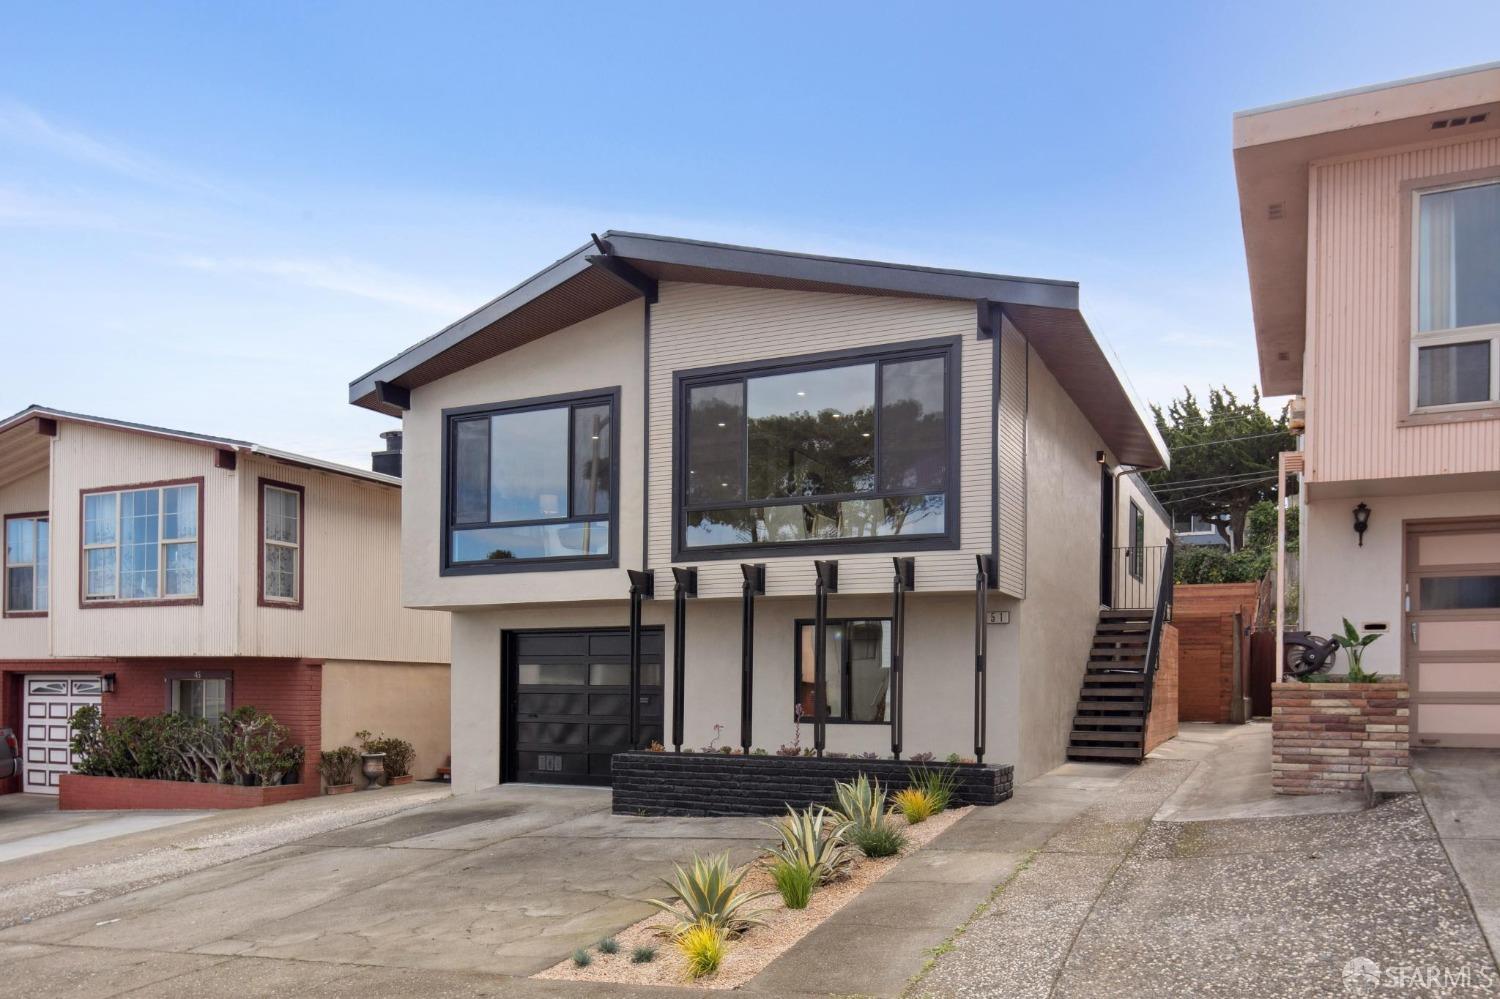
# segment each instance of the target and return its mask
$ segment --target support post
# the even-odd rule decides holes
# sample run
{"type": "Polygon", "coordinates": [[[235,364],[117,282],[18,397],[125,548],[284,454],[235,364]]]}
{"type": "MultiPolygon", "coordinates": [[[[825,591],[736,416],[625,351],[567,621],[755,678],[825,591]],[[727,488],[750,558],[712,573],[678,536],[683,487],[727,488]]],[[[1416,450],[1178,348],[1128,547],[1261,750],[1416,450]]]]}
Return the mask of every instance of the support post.
{"type": "Polygon", "coordinates": [[[976,585],[974,721],[974,741],[976,762],[983,762],[987,724],[987,691],[986,680],[987,658],[987,602],[993,568],[991,555],[976,555],[977,566],[976,585]]]}
{"type": "Polygon", "coordinates": [[[815,595],[815,640],[814,661],[815,665],[814,692],[814,745],[816,757],[823,758],[826,744],[827,698],[827,665],[826,646],[828,593],[838,590],[838,563],[834,560],[818,560],[814,562],[816,572],[815,595]]]}
{"type": "Polygon", "coordinates": [[[915,557],[894,557],[894,563],[890,692],[891,712],[890,716],[892,756],[896,760],[900,760],[904,715],[904,649],[905,627],[905,594],[915,586],[915,557]]]}
{"type": "Polygon", "coordinates": [[[753,723],[754,604],[754,597],[765,593],[765,563],[742,563],[741,567],[743,579],[742,588],[742,663],[741,686],[741,720],[740,743],[744,755],[748,756],[751,750],[753,723]]]}
{"type": "Polygon", "coordinates": [[[675,753],[682,752],[685,705],[685,627],[686,599],[697,595],[697,568],[673,567],[674,585],[673,693],[672,702],[672,739],[675,753]]]}
{"type": "Polygon", "coordinates": [[[629,642],[630,646],[629,709],[629,749],[640,750],[641,646],[642,599],[654,596],[654,573],[650,571],[628,570],[630,592],[629,642]]]}

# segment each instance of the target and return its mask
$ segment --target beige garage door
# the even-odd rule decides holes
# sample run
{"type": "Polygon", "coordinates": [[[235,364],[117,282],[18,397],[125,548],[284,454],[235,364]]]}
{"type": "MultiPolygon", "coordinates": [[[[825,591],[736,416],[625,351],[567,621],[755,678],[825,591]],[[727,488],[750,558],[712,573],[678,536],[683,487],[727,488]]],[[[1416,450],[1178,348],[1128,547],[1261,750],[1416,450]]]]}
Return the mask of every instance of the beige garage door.
{"type": "Polygon", "coordinates": [[[1409,525],[1407,544],[1407,592],[1406,665],[1413,692],[1414,746],[1500,747],[1500,521],[1473,521],[1409,525]]]}

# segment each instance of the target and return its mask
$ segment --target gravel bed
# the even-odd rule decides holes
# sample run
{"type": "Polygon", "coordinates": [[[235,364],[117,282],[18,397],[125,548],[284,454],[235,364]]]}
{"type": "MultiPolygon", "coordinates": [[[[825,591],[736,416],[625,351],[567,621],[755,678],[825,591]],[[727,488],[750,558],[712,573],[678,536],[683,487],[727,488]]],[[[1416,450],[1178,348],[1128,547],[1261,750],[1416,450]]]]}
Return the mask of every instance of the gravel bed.
{"type": "Polygon", "coordinates": [[[685,962],[662,927],[668,922],[665,914],[654,915],[632,925],[616,934],[620,952],[607,956],[591,948],[592,963],[580,969],[568,957],[533,978],[649,985],[685,985],[710,989],[733,989],[747,982],[770,963],[890,871],[902,859],[925,846],[971,811],[973,806],[948,810],[913,827],[897,814],[889,820],[904,831],[908,841],[898,857],[871,859],[857,853],[850,874],[815,891],[804,910],[789,910],[783,905],[768,871],[758,864],[745,876],[743,891],[771,891],[773,895],[751,904],[768,910],[760,914],[767,924],[752,928],[729,943],[724,961],[715,975],[696,980],[688,979],[685,962]],[[654,961],[642,964],[630,963],[631,950],[643,944],[658,949],[654,961]]]}

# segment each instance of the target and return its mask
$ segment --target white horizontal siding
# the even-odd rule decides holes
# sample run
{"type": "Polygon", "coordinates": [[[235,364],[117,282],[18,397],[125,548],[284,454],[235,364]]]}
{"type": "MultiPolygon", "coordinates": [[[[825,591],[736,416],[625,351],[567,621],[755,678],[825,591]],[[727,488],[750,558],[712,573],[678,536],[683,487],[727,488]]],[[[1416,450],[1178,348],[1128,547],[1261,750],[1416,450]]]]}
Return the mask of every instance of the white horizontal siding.
{"type": "MultiPolygon", "coordinates": [[[[671,564],[673,377],[676,371],[827,351],[955,336],[960,338],[960,549],[942,552],[905,552],[917,556],[917,585],[920,590],[970,590],[974,584],[974,555],[991,551],[993,342],[976,339],[976,306],[967,302],[891,298],[663,282],[651,314],[650,355],[648,567],[664,571],[671,564]]],[[[881,554],[839,555],[841,592],[885,592],[891,588],[891,556],[904,553],[894,548],[881,554]]],[[[801,594],[813,591],[812,556],[780,556],[746,552],[745,561],[766,561],[768,594],[801,594]]],[[[729,597],[740,593],[741,577],[737,560],[691,563],[700,566],[699,591],[703,597],[729,597]]]]}

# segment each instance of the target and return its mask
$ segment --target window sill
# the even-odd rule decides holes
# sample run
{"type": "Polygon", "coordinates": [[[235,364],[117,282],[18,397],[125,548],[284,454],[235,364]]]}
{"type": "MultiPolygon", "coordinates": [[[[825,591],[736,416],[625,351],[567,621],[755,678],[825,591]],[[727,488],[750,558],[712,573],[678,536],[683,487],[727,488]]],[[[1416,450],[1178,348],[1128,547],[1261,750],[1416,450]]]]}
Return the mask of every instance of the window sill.
{"type": "Polygon", "coordinates": [[[280,600],[272,599],[262,596],[258,598],[258,606],[262,607],[271,608],[300,611],[304,608],[302,599],[292,600],[280,600]]]}
{"type": "Polygon", "coordinates": [[[185,606],[201,606],[204,598],[200,595],[195,597],[134,600],[81,600],[80,609],[109,608],[129,608],[152,607],[185,606]]]}
{"type": "Polygon", "coordinates": [[[556,572],[607,569],[616,569],[619,565],[618,558],[601,556],[596,558],[571,558],[520,560],[487,564],[464,564],[443,566],[440,570],[441,577],[455,577],[485,575],[503,575],[517,573],[552,571],[556,572]]]}
{"type": "MultiPolygon", "coordinates": [[[[830,718],[825,721],[824,725],[837,726],[856,726],[879,727],[889,727],[891,723],[887,721],[860,721],[837,719],[830,718]]],[[[814,726],[815,722],[804,717],[795,723],[801,726],[814,726]]]]}
{"type": "Polygon", "coordinates": [[[1500,403],[1478,403],[1452,408],[1415,410],[1397,420],[1397,427],[1407,427],[1483,421],[1500,419],[1500,403]]]}
{"type": "Polygon", "coordinates": [[[15,618],[19,619],[36,618],[45,618],[49,615],[47,611],[5,611],[2,617],[8,619],[15,618]]]}

